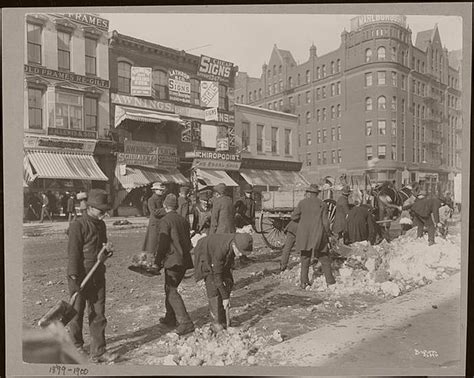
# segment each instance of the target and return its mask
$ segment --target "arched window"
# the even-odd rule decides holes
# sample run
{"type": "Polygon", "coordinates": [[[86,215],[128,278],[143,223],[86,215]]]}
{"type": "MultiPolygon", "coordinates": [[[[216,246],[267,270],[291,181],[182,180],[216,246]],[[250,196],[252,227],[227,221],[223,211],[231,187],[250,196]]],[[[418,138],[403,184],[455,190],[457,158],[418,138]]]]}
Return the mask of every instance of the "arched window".
{"type": "Polygon", "coordinates": [[[338,118],[342,116],[341,108],[341,104],[338,104],[337,107],[337,116],[338,118]]]}
{"type": "Polygon", "coordinates": [[[267,76],[270,77],[271,75],[271,70],[269,69],[267,73],[267,76]]]}
{"type": "Polygon", "coordinates": [[[382,46],[377,49],[377,59],[380,60],[385,60],[386,56],[386,51],[385,47],[382,46]]]}
{"type": "Polygon", "coordinates": [[[391,52],[391,59],[392,61],[396,61],[397,59],[397,52],[395,47],[392,47],[391,52]]]}
{"type": "Polygon", "coordinates": [[[377,101],[379,111],[380,110],[385,110],[386,108],[386,98],[384,96],[380,96],[377,101]]]}
{"type": "Polygon", "coordinates": [[[282,65],[280,65],[279,68],[278,73],[281,74],[282,72],[282,65]]]}
{"type": "Polygon", "coordinates": [[[297,79],[297,85],[299,86],[301,83],[301,76],[298,72],[297,79]]]}
{"type": "Polygon", "coordinates": [[[293,81],[291,75],[288,79],[288,87],[291,88],[293,87],[293,81]]]}
{"type": "Polygon", "coordinates": [[[320,79],[321,77],[321,70],[319,66],[318,66],[316,70],[316,79],[320,79]]]}
{"type": "Polygon", "coordinates": [[[370,62],[372,58],[372,50],[369,48],[370,49],[366,49],[365,54],[365,62],[370,62]]]}
{"type": "Polygon", "coordinates": [[[306,112],[306,123],[310,123],[311,116],[311,112],[307,111],[309,112],[306,112]]]}
{"type": "Polygon", "coordinates": [[[336,117],[336,110],[335,106],[331,106],[331,119],[337,118],[336,117]]]}
{"type": "Polygon", "coordinates": [[[262,99],[262,90],[260,87],[259,92],[259,99],[262,99]]]}
{"type": "Polygon", "coordinates": [[[131,69],[131,64],[124,62],[119,62],[118,65],[118,91],[119,93],[123,93],[130,94],[131,69]]]}
{"type": "Polygon", "coordinates": [[[309,83],[310,81],[310,72],[308,69],[306,72],[306,83],[309,83]]]}
{"type": "Polygon", "coordinates": [[[372,99],[369,97],[367,97],[365,101],[365,109],[366,111],[371,110],[372,110],[372,99]]]}
{"type": "Polygon", "coordinates": [[[253,92],[249,91],[248,98],[249,102],[253,101],[252,100],[252,93],[253,92]]]}
{"type": "Polygon", "coordinates": [[[276,74],[276,65],[273,65],[273,76],[277,75],[276,74]]]}
{"type": "Polygon", "coordinates": [[[154,91],[153,96],[154,97],[158,99],[165,99],[167,98],[168,86],[168,76],[166,72],[160,70],[156,70],[152,72],[153,86],[154,91]]]}
{"type": "Polygon", "coordinates": [[[341,60],[339,59],[337,59],[336,66],[336,71],[338,74],[341,70],[341,60]]]}
{"type": "Polygon", "coordinates": [[[335,62],[333,61],[331,61],[331,74],[334,74],[336,72],[335,69],[335,62]]]}
{"type": "Polygon", "coordinates": [[[254,90],[253,97],[255,102],[257,99],[257,90],[254,90]]]}

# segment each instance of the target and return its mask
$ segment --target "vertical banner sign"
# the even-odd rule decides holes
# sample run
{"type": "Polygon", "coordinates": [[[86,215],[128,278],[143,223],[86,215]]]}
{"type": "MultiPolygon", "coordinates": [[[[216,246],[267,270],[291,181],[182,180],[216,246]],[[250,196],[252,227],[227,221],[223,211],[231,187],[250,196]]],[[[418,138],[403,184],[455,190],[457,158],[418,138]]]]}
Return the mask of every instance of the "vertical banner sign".
{"type": "Polygon", "coordinates": [[[168,85],[169,89],[169,99],[172,101],[177,101],[186,103],[190,103],[191,94],[191,90],[190,77],[189,75],[181,71],[173,69],[168,71],[169,77],[169,81],[168,85]]]}
{"type": "Polygon", "coordinates": [[[148,97],[152,95],[152,68],[144,67],[135,67],[131,66],[131,95],[134,96],[148,96],[148,97]]]}
{"type": "Polygon", "coordinates": [[[229,112],[233,112],[235,110],[234,107],[235,101],[234,88],[228,87],[227,90],[228,108],[229,112]]]}
{"type": "Polygon", "coordinates": [[[200,85],[200,89],[201,105],[204,107],[217,108],[219,104],[219,87],[217,82],[207,81],[201,81],[200,85]]]}
{"type": "Polygon", "coordinates": [[[181,133],[181,141],[187,143],[191,143],[192,139],[191,132],[191,121],[187,120],[186,119],[185,124],[181,133]]]}
{"type": "Polygon", "coordinates": [[[232,148],[236,147],[236,143],[235,138],[236,137],[235,133],[235,129],[234,125],[229,125],[227,128],[228,137],[229,141],[229,147],[232,148]]]}

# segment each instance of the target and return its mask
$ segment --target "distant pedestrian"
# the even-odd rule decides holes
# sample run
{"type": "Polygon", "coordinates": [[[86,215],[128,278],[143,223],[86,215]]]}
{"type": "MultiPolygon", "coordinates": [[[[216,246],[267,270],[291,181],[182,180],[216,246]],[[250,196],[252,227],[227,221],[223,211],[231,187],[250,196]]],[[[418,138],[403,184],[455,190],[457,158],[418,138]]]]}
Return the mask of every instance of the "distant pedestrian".
{"type": "Polygon", "coordinates": [[[325,276],[327,285],[335,284],[335,280],[331,270],[331,262],[328,254],[329,250],[328,245],[330,232],[327,206],[318,196],[320,191],[319,186],[315,184],[311,184],[306,190],[308,197],[300,201],[291,216],[291,220],[298,221],[298,226],[296,236],[296,250],[300,251],[301,265],[301,270],[300,285],[303,290],[310,284],[308,275],[311,262],[313,257],[318,259],[321,262],[322,270],[325,276]]]}
{"type": "Polygon", "coordinates": [[[142,205],[142,215],[146,217],[148,217],[150,213],[149,212],[148,205],[148,201],[149,197],[150,197],[148,188],[146,187],[144,188],[143,188],[140,199],[140,201],[142,205]]]}
{"type": "Polygon", "coordinates": [[[76,194],[72,193],[70,195],[69,193],[69,198],[67,200],[67,209],[68,221],[71,222],[72,220],[76,220],[77,217],[75,205],[75,195],[76,194]]]}
{"type": "Polygon", "coordinates": [[[283,272],[288,268],[288,264],[290,253],[296,242],[296,237],[298,224],[295,220],[290,220],[290,221],[284,230],[285,234],[285,240],[282,252],[280,263],[280,271],[283,272]]]}
{"type": "Polygon", "coordinates": [[[339,240],[343,239],[346,231],[346,219],[350,209],[348,198],[351,192],[351,188],[347,185],[343,187],[341,195],[336,202],[336,208],[333,228],[332,231],[336,236],[338,241],[339,240]]]}
{"type": "Polygon", "coordinates": [[[40,218],[40,223],[43,223],[45,215],[52,223],[53,221],[50,213],[49,204],[49,199],[46,193],[43,192],[41,195],[41,199],[42,203],[40,218]]]}
{"type": "Polygon", "coordinates": [[[427,197],[427,192],[424,190],[420,190],[417,200],[414,203],[411,208],[414,222],[417,227],[417,237],[421,239],[425,227],[427,228],[428,236],[428,246],[435,244],[435,226],[442,227],[442,225],[439,221],[439,215],[440,201],[435,198],[431,198],[427,197]]]}
{"type": "Polygon", "coordinates": [[[216,233],[220,234],[227,233],[235,233],[234,209],[233,205],[232,200],[226,193],[226,186],[223,182],[214,187],[215,197],[212,203],[211,219],[211,223],[209,233],[212,234],[216,233]]]}
{"type": "Polygon", "coordinates": [[[144,242],[142,247],[142,251],[146,252],[152,256],[155,255],[158,243],[158,224],[160,220],[166,213],[163,208],[163,203],[165,190],[166,190],[165,186],[158,182],[153,184],[152,189],[154,192],[148,200],[148,207],[150,214],[149,221],[145,236],[144,242]]]}
{"type": "Polygon", "coordinates": [[[191,202],[189,198],[189,190],[190,190],[188,186],[182,186],[179,191],[178,204],[178,206],[177,213],[184,217],[188,222],[189,224],[190,204],[191,202]]]}

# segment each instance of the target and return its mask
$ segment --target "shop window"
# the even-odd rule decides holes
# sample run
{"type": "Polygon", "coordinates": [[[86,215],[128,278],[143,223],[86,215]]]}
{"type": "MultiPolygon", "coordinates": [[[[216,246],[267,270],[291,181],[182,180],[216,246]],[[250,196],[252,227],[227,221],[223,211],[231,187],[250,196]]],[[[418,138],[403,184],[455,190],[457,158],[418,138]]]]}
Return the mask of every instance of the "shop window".
{"type": "Polygon", "coordinates": [[[285,155],[291,155],[291,137],[292,133],[291,129],[285,129],[285,155]]]}
{"type": "Polygon", "coordinates": [[[372,51],[369,47],[367,50],[366,48],[365,55],[365,62],[370,62],[372,59],[372,51]]]}
{"type": "Polygon", "coordinates": [[[38,25],[27,23],[27,48],[28,64],[36,64],[41,65],[42,61],[42,27],[38,25]]]}
{"type": "Polygon", "coordinates": [[[33,88],[28,88],[28,125],[29,129],[43,129],[43,91],[39,89],[33,88]]]}
{"type": "MultiPolygon", "coordinates": [[[[191,91],[190,98],[191,104],[198,105],[200,105],[200,81],[196,79],[192,78],[190,80],[191,87],[191,91]]],[[[241,102],[243,102],[243,94],[242,97],[241,102]]]]}
{"type": "Polygon", "coordinates": [[[378,134],[381,135],[386,135],[386,121],[384,120],[378,120],[378,134]]]}
{"type": "Polygon", "coordinates": [[[372,121],[366,121],[366,136],[370,136],[372,135],[372,131],[373,125],[372,121]]]}
{"type": "Polygon", "coordinates": [[[90,75],[95,76],[97,75],[96,66],[96,59],[97,41],[94,39],[85,37],[85,71],[86,75],[90,75]]]}
{"type": "Polygon", "coordinates": [[[370,72],[365,74],[365,86],[372,86],[373,83],[372,78],[372,72],[370,72]]]}
{"type": "Polygon", "coordinates": [[[386,98],[384,96],[380,96],[377,101],[378,105],[378,110],[386,110],[386,98]]]}
{"type": "Polygon", "coordinates": [[[368,111],[372,110],[373,108],[372,103],[372,99],[369,97],[367,97],[365,101],[365,110],[368,111]]]}
{"type": "Polygon", "coordinates": [[[82,102],[83,97],[72,93],[60,92],[56,92],[55,116],[55,120],[54,127],[61,128],[69,129],[82,130],[83,105],[82,102]]]}
{"type": "Polygon", "coordinates": [[[386,157],[386,146],[384,145],[379,145],[378,148],[378,158],[381,159],[385,159],[386,157]]]}
{"type": "Polygon", "coordinates": [[[70,71],[71,67],[70,66],[70,46],[71,36],[69,33],[58,31],[57,35],[58,53],[58,71],[70,71]]]}
{"type": "Polygon", "coordinates": [[[228,110],[228,104],[227,91],[227,87],[224,85],[219,84],[219,108],[224,110],[228,110]]]}
{"type": "Polygon", "coordinates": [[[367,160],[371,160],[373,157],[373,150],[372,146],[366,146],[366,158],[367,160]]]}
{"type": "Polygon", "coordinates": [[[386,72],[384,71],[380,71],[378,72],[377,73],[378,85],[385,85],[386,83],[386,72]]]}
{"type": "Polygon", "coordinates": [[[276,127],[272,127],[271,130],[271,152],[273,153],[277,153],[278,151],[278,128],[276,127]]]}
{"type": "Polygon", "coordinates": [[[257,152],[263,152],[263,143],[264,129],[264,125],[261,125],[257,124],[257,152]]]}
{"type": "MultiPolygon", "coordinates": [[[[124,62],[119,62],[118,65],[118,91],[119,93],[130,94],[131,78],[131,64],[124,62]]],[[[155,75],[154,72],[153,75],[155,75]]]]}
{"type": "Polygon", "coordinates": [[[85,118],[84,116],[85,124],[85,130],[96,131],[97,131],[98,121],[98,100],[95,98],[85,97],[84,100],[84,110],[85,118]]]}

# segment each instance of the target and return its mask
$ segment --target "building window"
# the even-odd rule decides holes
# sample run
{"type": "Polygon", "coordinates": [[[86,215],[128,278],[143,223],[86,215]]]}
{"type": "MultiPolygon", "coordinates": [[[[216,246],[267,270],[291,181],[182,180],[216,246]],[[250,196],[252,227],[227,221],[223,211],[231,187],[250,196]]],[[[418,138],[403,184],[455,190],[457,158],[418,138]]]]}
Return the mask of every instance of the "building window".
{"type": "Polygon", "coordinates": [[[321,88],[317,88],[316,91],[316,100],[319,101],[321,97],[321,88]]]}
{"type": "Polygon", "coordinates": [[[98,127],[98,101],[96,98],[84,97],[84,108],[85,118],[84,116],[85,124],[85,130],[97,131],[98,127]]]}
{"type": "Polygon", "coordinates": [[[282,72],[282,65],[280,65],[278,71],[279,74],[283,73],[282,72]]]}
{"type": "Polygon", "coordinates": [[[262,99],[262,88],[259,88],[258,93],[259,100],[260,99],[262,99]]]}
{"type": "Polygon", "coordinates": [[[318,66],[316,70],[316,79],[320,79],[321,77],[321,70],[319,66],[318,66]]]}
{"type": "Polygon", "coordinates": [[[273,153],[277,153],[278,148],[278,128],[276,127],[272,127],[271,130],[271,152],[273,153]]]}
{"type": "Polygon", "coordinates": [[[366,158],[367,160],[371,160],[373,157],[373,151],[372,146],[366,146],[366,158]]]}
{"type": "Polygon", "coordinates": [[[271,110],[273,109],[273,107],[272,103],[269,103],[268,105],[268,109],[271,110]]]}
{"type": "Polygon", "coordinates": [[[397,48],[393,47],[391,49],[391,60],[393,61],[397,61],[397,58],[396,49],[397,48]]]}
{"type": "Polygon", "coordinates": [[[285,129],[285,155],[291,155],[291,133],[292,133],[291,129],[285,129]]]}
{"type": "Polygon", "coordinates": [[[337,140],[341,140],[342,138],[341,128],[339,125],[337,128],[337,140]]]}
{"type": "Polygon", "coordinates": [[[396,137],[397,133],[397,125],[396,120],[392,120],[391,123],[391,135],[394,137],[396,137]]]}
{"type": "Polygon", "coordinates": [[[263,138],[264,132],[263,134],[264,129],[264,125],[261,125],[257,124],[257,152],[263,152],[263,138]]]}
{"type": "Polygon", "coordinates": [[[322,77],[324,78],[326,75],[326,66],[324,65],[322,65],[322,77]]]}
{"type": "Polygon", "coordinates": [[[331,86],[331,96],[335,96],[335,83],[332,83],[331,86]]]}
{"type": "Polygon", "coordinates": [[[321,142],[321,130],[317,130],[317,144],[320,144],[321,142]]]}
{"type": "Polygon", "coordinates": [[[401,101],[401,112],[404,113],[405,113],[406,110],[405,101],[403,98],[401,101]]]}
{"type": "Polygon", "coordinates": [[[306,77],[305,75],[306,81],[306,83],[310,83],[310,72],[308,69],[306,72],[306,77]]]}
{"type": "Polygon", "coordinates": [[[306,112],[306,122],[307,124],[310,123],[311,116],[311,112],[307,111],[309,112],[306,112]]]}
{"type": "Polygon", "coordinates": [[[274,94],[272,92],[272,85],[270,84],[268,84],[268,94],[270,95],[274,94]]]}
{"type": "Polygon", "coordinates": [[[242,133],[241,137],[242,141],[242,149],[247,149],[250,144],[250,123],[248,122],[242,122],[242,133]]]}
{"type": "Polygon", "coordinates": [[[276,100],[273,104],[274,108],[274,110],[279,110],[278,107],[278,103],[276,100]]]}
{"type": "Polygon", "coordinates": [[[270,68],[267,72],[267,76],[270,77],[271,76],[271,72],[270,68]]]}
{"type": "Polygon", "coordinates": [[[336,85],[336,95],[340,95],[341,93],[341,82],[337,82],[336,85]]]}
{"type": "Polygon", "coordinates": [[[341,106],[339,103],[337,106],[337,116],[338,118],[342,116],[341,106]]]}
{"type": "Polygon", "coordinates": [[[337,161],[338,163],[342,163],[342,153],[341,149],[338,149],[337,152],[337,161]]]}
{"type": "Polygon", "coordinates": [[[369,97],[367,97],[365,101],[365,110],[368,111],[372,110],[373,109],[372,104],[372,99],[369,97]]]}
{"type": "Polygon", "coordinates": [[[58,70],[63,71],[70,71],[70,46],[71,34],[59,31],[58,31],[57,35],[58,53],[58,70]]]}
{"type": "Polygon", "coordinates": [[[392,80],[392,86],[397,87],[397,74],[396,72],[392,72],[391,74],[392,80]]]}
{"type": "Polygon", "coordinates": [[[42,36],[42,30],[41,26],[27,23],[27,46],[28,64],[36,64],[41,65],[42,61],[42,42],[41,44],[42,36]]]}
{"type": "Polygon", "coordinates": [[[321,165],[321,152],[318,152],[317,155],[317,164],[318,166],[321,165]]]}
{"type": "Polygon", "coordinates": [[[336,66],[336,71],[338,74],[341,70],[341,60],[339,59],[337,59],[336,66]]]}
{"type": "Polygon", "coordinates": [[[336,128],[331,128],[331,141],[336,141],[336,128]]]}
{"type": "Polygon", "coordinates": [[[277,74],[276,69],[276,65],[273,65],[273,76],[275,76],[277,74]]]}
{"type": "Polygon", "coordinates": [[[96,76],[97,72],[96,71],[96,58],[97,42],[95,39],[89,38],[85,38],[85,71],[86,75],[91,75],[96,76]]]}
{"type": "Polygon", "coordinates": [[[368,120],[370,121],[366,121],[366,136],[370,136],[372,135],[372,131],[373,125],[372,121],[368,120]]]}
{"type": "Polygon", "coordinates": [[[282,92],[283,90],[283,82],[281,79],[279,82],[279,92],[282,92]]]}
{"type": "Polygon", "coordinates": [[[306,157],[306,164],[307,166],[311,166],[311,162],[312,164],[311,159],[312,161],[311,153],[309,152],[307,152],[306,157]]]}
{"type": "Polygon", "coordinates": [[[323,121],[327,119],[327,117],[326,108],[323,108],[322,111],[322,119],[323,121]]]}
{"type": "Polygon", "coordinates": [[[384,145],[379,145],[378,148],[378,158],[381,159],[385,159],[386,157],[386,146],[384,145]]]}
{"type": "Polygon", "coordinates": [[[321,113],[320,109],[317,109],[316,114],[316,121],[319,122],[321,121],[321,113]]]}
{"type": "Polygon", "coordinates": [[[307,104],[311,103],[311,93],[312,92],[308,91],[306,93],[306,102],[307,104]]]}
{"type": "Polygon", "coordinates": [[[369,48],[370,49],[366,49],[365,54],[365,62],[370,62],[372,58],[372,50],[369,48]]]}
{"type": "Polygon", "coordinates": [[[391,155],[391,160],[397,160],[397,156],[396,145],[394,144],[392,144],[391,155]]]}
{"type": "Polygon", "coordinates": [[[402,74],[401,81],[401,89],[404,90],[406,89],[406,79],[405,75],[402,74]]]}
{"type": "Polygon", "coordinates": [[[119,62],[118,65],[118,92],[121,93],[130,94],[131,71],[131,66],[129,63],[123,62],[119,62]]]}
{"type": "Polygon", "coordinates": [[[219,108],[221,109],[228,110],[228,104],[227,91],[227,87],[223,85],[219,84],[219,108]]]}
{"type": "Polygon", "coordinates": [[[253,98],[252,97],[252,93],[250,90],[248,94],[249,102],[252,102],[253,98]]]}
{"type": "Polygon", "coordinates": [[[283,100],[280,100],[279,103],[279,109],[282,110],[283,108],[283,100]]]}
{"type": "Polygon", "coordinates": [[[311,136],[311,132],[306,132],[306,145],[311,145],[312,143],[311,136]]]}
{"type": "MultiPolygon", "coordinates": [[[[191,87],[191,91],[190,98],[191,104],[198,105],[200,105],[200,81],[196,79],[192,78],[190,80],[191,87]]],[[[243,95],[241,101],[242,103],[243,101],[243,95]]]]}
{"type": "Polygon", "coordinates": [[[28,125],[29,129],[43,129],[43,94],[42,90],[34,88],[28,88],[28,125]]]}
{"type": "Polygon", "coordinates": [[[331,74],[334,74],[335,72],[335,62],[333,61],[331,61],[331,74]]]}
{"type": "Polygon", "coordinates": [[[289,104],[292,109],[294,106],[294,98],[295,97],[291,96],[289,98],[289,104]]]}
{"type": "Polygon", "coordinates": [[[331,164],[335,164],[336,162],[336,150],[332,150],[331,153],[331,164]]]}
{"type": "Polygon", "coordinates": [[[62,92],[56,92],[55,117],[55,122],[54,126],[60,128],[82,130],[82,121],[83,111],[82,100],[82,96],[70,93],[62,92]]]}
{"type": "Polygon", "coordinates": [[[331,106],[331,119],[337,118],[336,117],[336,113],[335,106],[331,106]]]}
{"type": "Polygon", "coordinates": [[[377,101],[378,105],[378,110],[386,110],[386,98],[384,96],[380,96],[377,101]]]}
{"type": "Polygon", "coordinates": [[[372,86],[373,82],[372,81],[372,73],[370,72],[365,74],[365,86],[372,86]]]}
{"type": "Polygon", "coordinates": [[[289,88],[292,88],[293,86],[293,81],[291,75],[288,79],[288,84],[289,88]]]}
{"type": "Polygon", "coordinates": [[[302,143],[301,142],[301,132],[299,132],[298,135],[298,147],[301,147],[302,143]]]}
{"type": "Polygon", "coordinates": [[[377,50],[377,59],[380,60],[385,60],[386,56],[386,51],[385,47],[379,47],[377,50]]]}
{"type": "MultiPolygon", "coordinates": [[[[152,72],[153,90],[153,97],[157,99],[167,99],[168,93],[168,76],[166,72],[160,70],[156,70],[152,72]]],[[[251,101],[250,97],[248,101],[251,101]]]]}
{"type": "Polygon", "coordinates": [[[386,135],[386,121],[384,120],[378,120],[378,134],[381,135],[386,135]]]}
{"type": "Polygon", "coordinates": [[[327,153],[328,152],[324,151],[322,153],[322,165],[326,165],[327,163],[327,153]]]}
{"type": "Polygon", "coordinates": [[[327,141],[327,129],[323,129],[322,132],[322,143],[326,143],[327,141]]]}
{"type": "Polygon", "coordinates": [[[297,75],[297,84],[298,86],[301,85],[301,76],[299,72],[297,75]]]}
{"type": "Polygon", "coordinates": [[[326,98],[326,86],[323,86],[321,89],[322,97],[323,99],[326,98]]]}
{"type": "Polygon", "coordinates": [[[386,72],[384,71],[379,71],[377,74],[378,81],[378,85],[385,85],[386,83],[386,72]]]}
{"type": "Polygon", "coordinates": [[[273,86],[273,90],[274,94],[278,93],[278,87],[277,83],[274,83],[273,86]]]}

